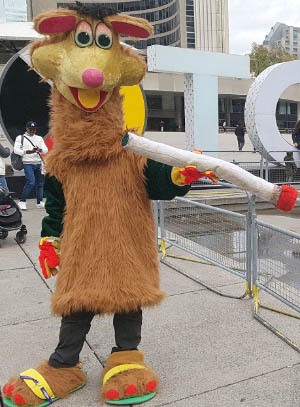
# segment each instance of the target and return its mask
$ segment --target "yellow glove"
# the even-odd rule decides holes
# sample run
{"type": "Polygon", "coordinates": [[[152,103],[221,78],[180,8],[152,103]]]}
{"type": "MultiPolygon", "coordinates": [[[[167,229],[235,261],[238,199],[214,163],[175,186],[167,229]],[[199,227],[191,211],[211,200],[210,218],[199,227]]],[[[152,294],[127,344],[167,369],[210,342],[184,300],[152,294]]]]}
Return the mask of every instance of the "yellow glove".
{"type": "MultiPolygon", "coordinates": [[[[197,169],[195,165],[189,165],[185,167],[173,167],[171,174],[171,178],[173,183],[180,186],[187,185],[188,185],[204,177],[209,178],[213,183],[217,183],[220,179],[215,175],[213,171],[207,170],[209,171],[199,172],[197,169]]],[[[197,154],[202,154],[202,151],[198,150],[194,150],[193,152],[197,154]]]]}

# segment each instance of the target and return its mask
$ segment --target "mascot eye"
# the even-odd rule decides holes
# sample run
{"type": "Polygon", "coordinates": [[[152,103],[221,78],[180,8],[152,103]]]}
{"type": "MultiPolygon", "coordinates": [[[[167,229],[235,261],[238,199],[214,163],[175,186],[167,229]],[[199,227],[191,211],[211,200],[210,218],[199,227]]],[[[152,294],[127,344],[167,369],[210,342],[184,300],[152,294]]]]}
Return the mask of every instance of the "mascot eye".
{"type": "Polygon", "coordinates": [[[96,44],[101,48],[107,49],[111,47],[112,45],[112,38],[110,37],[106,34],[102,33],[96,37],[96,44]]]}
{"type": "Polygon", "coordinates": [[[80,21],[77,26],[75,33],[75,43],[80,47],[86,47],[90,46],[93,42],[93,36],[92,29],[89,23],[88,23],[84,21],[80,21]]]}
{"type": "Polygon", "coordinates": [[[101,23],[99,23],[96,28],[96,32],[95,41],[97,46],[103,49],[107,49],[111,48],[112,44],[112,34],[110,30],[105,24],[101,23]]]}

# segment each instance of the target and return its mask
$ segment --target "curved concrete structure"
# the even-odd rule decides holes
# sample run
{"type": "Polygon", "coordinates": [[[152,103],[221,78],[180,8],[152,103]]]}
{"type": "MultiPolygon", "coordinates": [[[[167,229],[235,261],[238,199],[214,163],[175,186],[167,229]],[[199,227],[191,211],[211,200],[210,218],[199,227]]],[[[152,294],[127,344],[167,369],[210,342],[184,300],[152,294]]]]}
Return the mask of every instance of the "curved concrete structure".
{"type": "Polygon", "coordinates": [[[277,64],[269,67],[258,76],[250,88],[246,101],[245,110],[245,121],[248,134],[255,148],[262,153],[264,157],[271,161],[275,161],[282,162],[286,151],[295,151],[294,156],[295,160],[300,160],[300,151],[295,148],[281,137],[276,120],[276,109],[277,103],[283,91],[292,85],[300,83],[300,60],[277,64]],[[274,150],[283,152],[272,152],[274,150]]]}

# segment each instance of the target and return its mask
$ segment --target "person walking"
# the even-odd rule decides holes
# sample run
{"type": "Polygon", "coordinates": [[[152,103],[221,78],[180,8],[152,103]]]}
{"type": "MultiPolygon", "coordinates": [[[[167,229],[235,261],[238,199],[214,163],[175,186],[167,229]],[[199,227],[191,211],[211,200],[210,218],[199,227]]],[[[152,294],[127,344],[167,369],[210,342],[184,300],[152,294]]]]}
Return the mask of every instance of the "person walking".
{"type": "Polygon", "coordinates": [[[296,124],[296,125],[292,133],[292,135],[293,145],[298,149],[300,149],[300,119],[296,124]]]}
{"type": "Polygon", "coordinates": [[[293,152],[292,151],[288,151],[286,154],[285,158],[284,156],[285,166],[286,182],[291,183],[289,182],[293,182],[294,176],[297,172],[297,167],[294,161],[293,154],[293,152]]]}
{"type": "Polygon", "coordinates": [[[37,208],[44,208],[43,197],[44,177],[42,173],[42,161],[41,154],[46,154],[48,150],[42,137],[36,134],[37,125],[33,120],[26,123],[26,132],[22,135],[17,136],[14,147],[14,152],[22,157],[26,182],[20,199],[19,206],[21,210],[27,210],[26,201],[35,185],[36,190],[37,208]]]}
{"type": "Polygon", "coordinates": [[[160,123],[160,131],[163,132],[164,130],[164,124],[165,124],[163,120],[161,120],[160,123]]]}
{"type": "Polygon", "coordinates": [[[222,127],[225,134],[226,131],[226,122],[225,120],[222,124],[222,127]]]}
{"type": "Polygon", "coordinates": [[[8,147],[4,147],[1,143],[0,146],[0,187],[8,191],[7,180],[6,182],[5,171],[5,164],[3,160],[3,158],[6,158],[10,156],[10,150],[8,147]]]}
{"type": "Polygon", "coordinates": [[[238,143],[238,147],[239,151],[242,151],[243,148],[245,143],[245,138],[244,134],[245,134],[243,126],[239,123],[236,128],[235,130],[235,134],[237,138],[238,143]]]}

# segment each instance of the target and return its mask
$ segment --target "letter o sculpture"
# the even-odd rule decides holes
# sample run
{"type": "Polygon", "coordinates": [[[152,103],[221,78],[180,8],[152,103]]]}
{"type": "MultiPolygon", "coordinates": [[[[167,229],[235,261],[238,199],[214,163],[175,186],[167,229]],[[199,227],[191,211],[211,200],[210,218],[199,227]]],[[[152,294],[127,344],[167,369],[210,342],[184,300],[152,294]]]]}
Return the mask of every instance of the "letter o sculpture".
{"type": "Polygon", "coordinates": [[[267,159],[278,163],[282,162],[285,155],[285,151],[293,151],[297,153],[294,155],[295,161],[300,160],[300,151],[288,143],[281,137],[276,121],[276,107],[279,99],[283,91],[292,85],[300,83],[300,60],[277,64],[269,67],[258,76],[250,88],[246,101],[245,108],[245,121],[248,134],[255,148],[267,159]],[[273,152],[275,150],[284,152],[273,152]]]}

